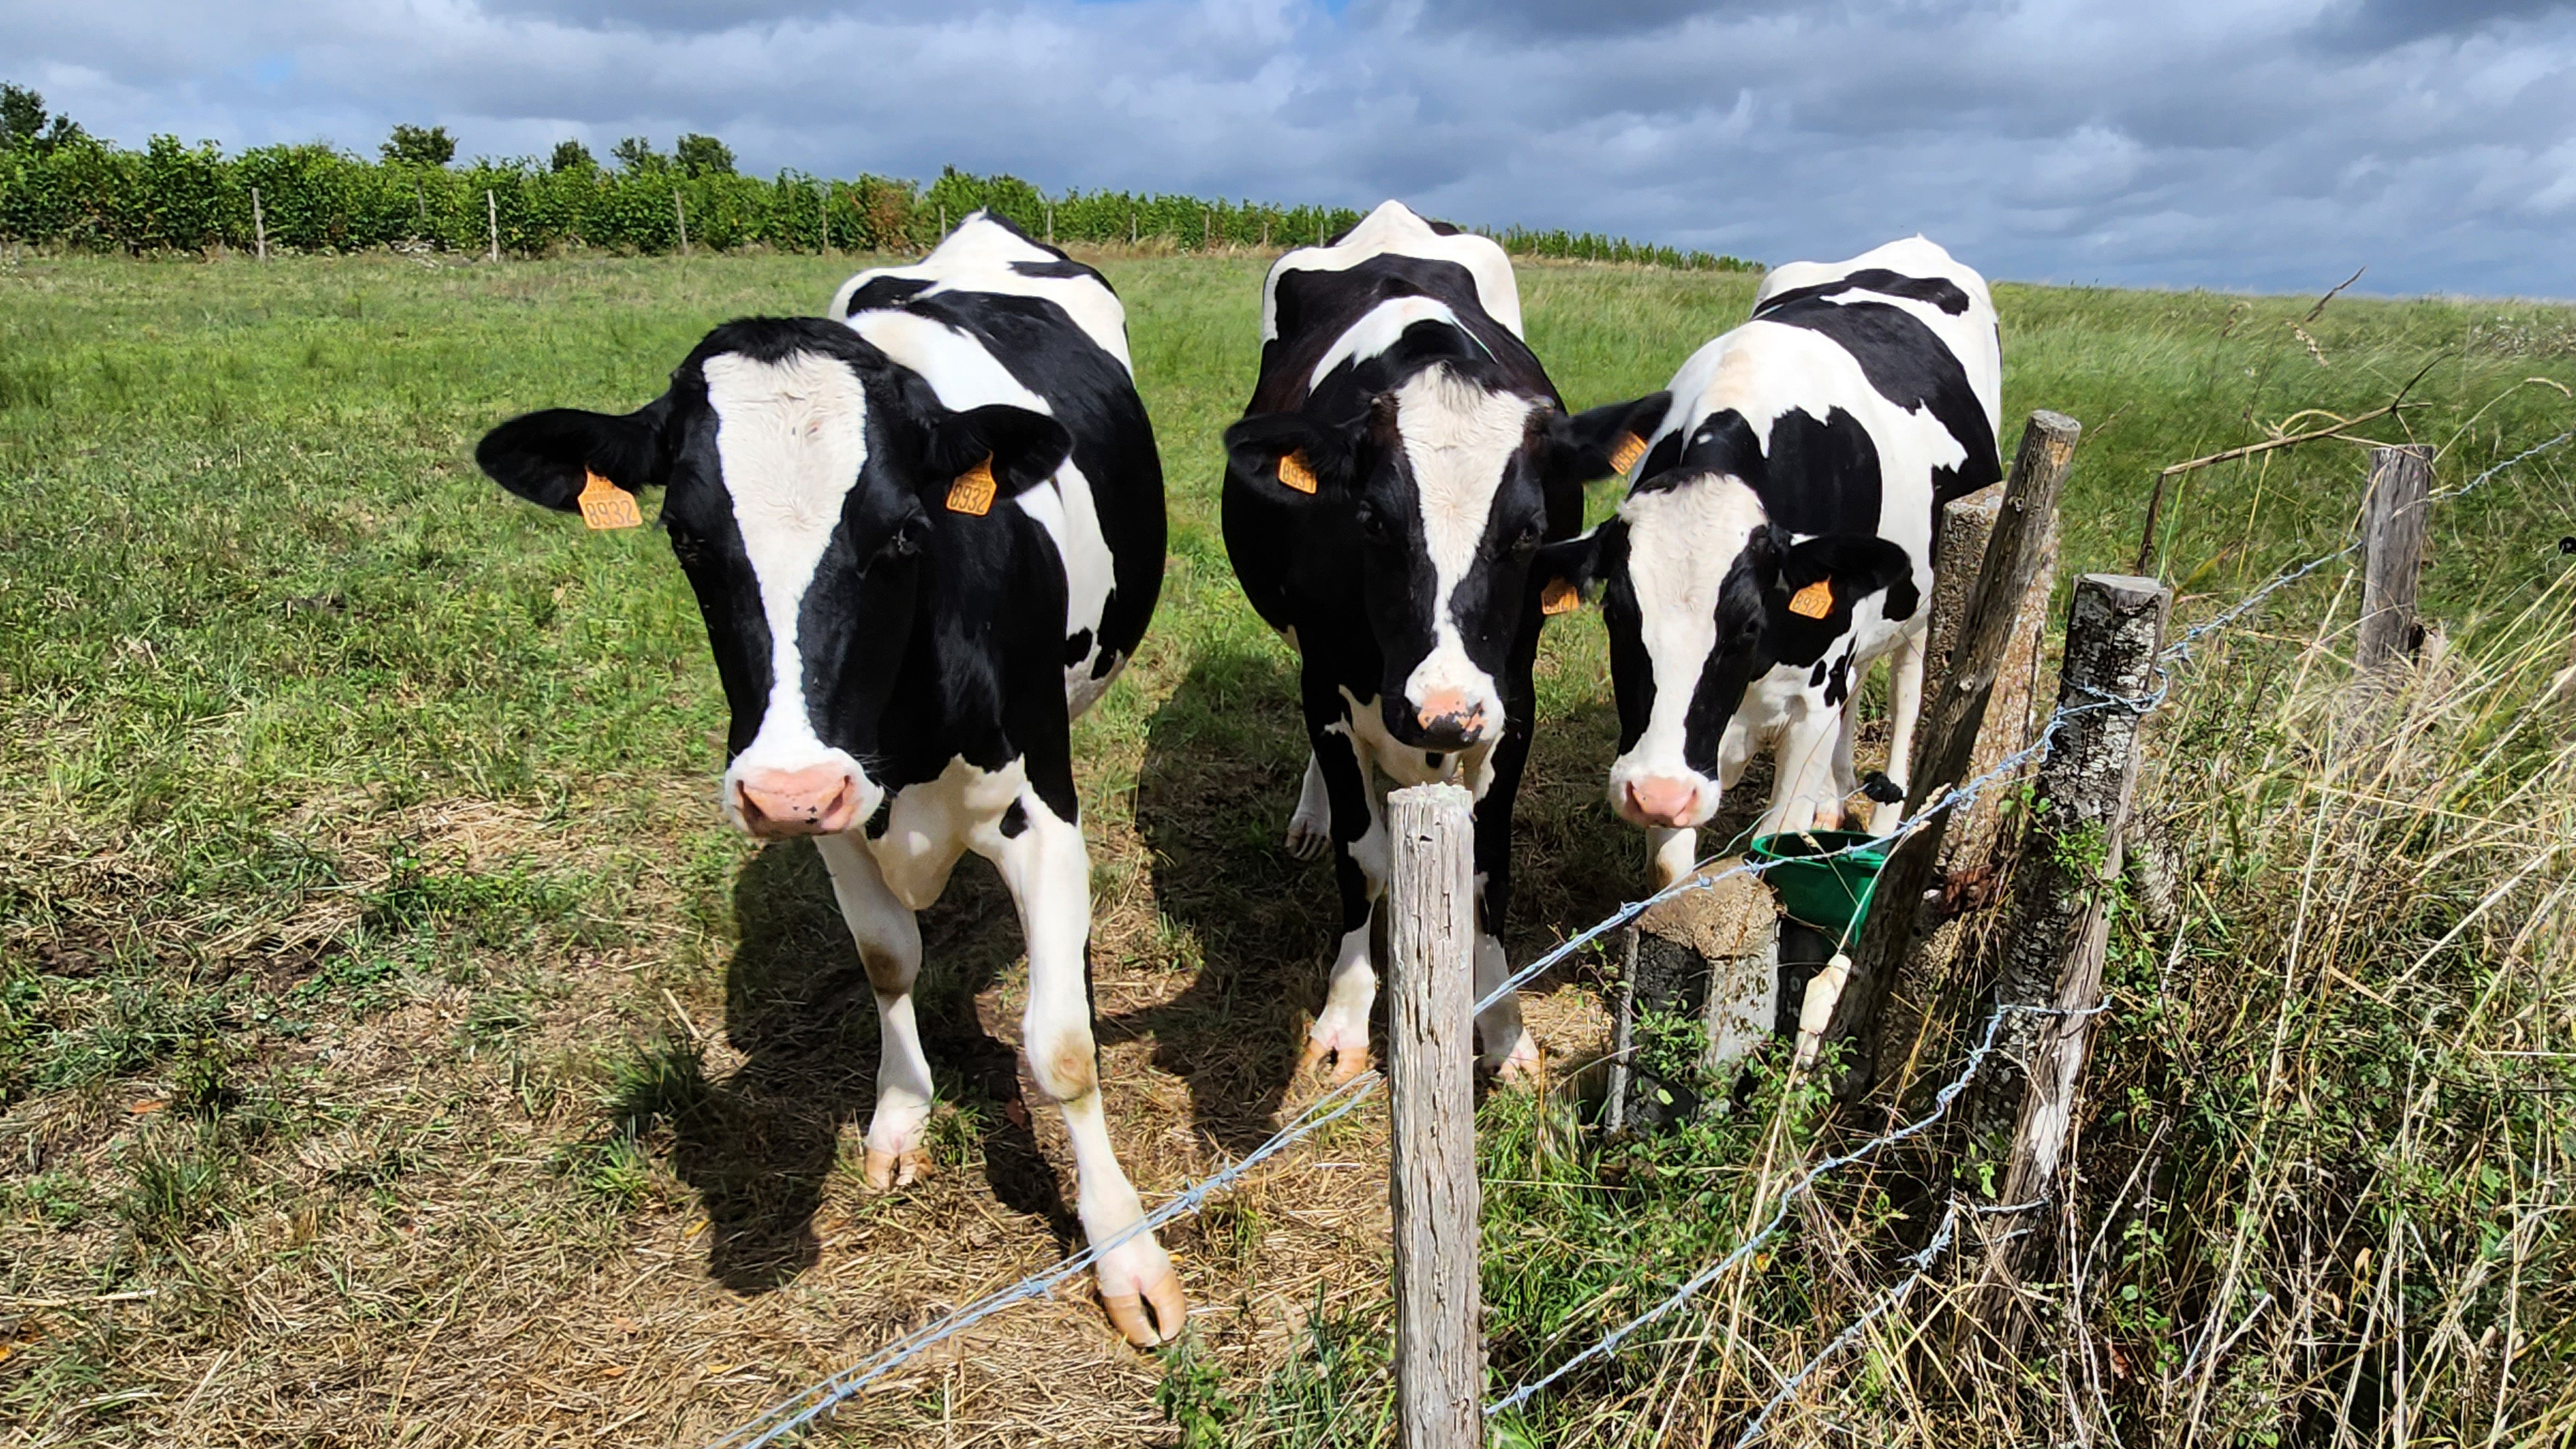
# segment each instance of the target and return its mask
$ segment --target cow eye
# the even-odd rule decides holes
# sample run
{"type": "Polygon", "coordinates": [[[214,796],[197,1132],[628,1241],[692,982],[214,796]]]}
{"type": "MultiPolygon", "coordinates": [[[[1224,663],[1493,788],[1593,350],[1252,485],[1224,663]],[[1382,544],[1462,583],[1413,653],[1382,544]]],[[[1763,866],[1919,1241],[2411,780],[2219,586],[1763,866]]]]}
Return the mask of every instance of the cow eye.
{"type": "Polygon", "coordinates": [[[889,536],[881,551],[882,556],[901,559],[917,556],[921,552],[922,537],[928,525],[920,518],[910,518],[898,526],[889,536]]]}
{"type": "Polygon", "coordinates": [[[1517,555],[1532,555],[1542,543],[1542,528],[1538,523],[1533,522],[1525,525],[1512,541],[1512,551],[1517,555]]]}
{"type": "Polygon", "coordinates": [[[1357,522],[1365,534],[1373,540],[1381,542],[1392,541],[1394,531],[1391,519],[1382,511],[1363,503],[1357,511],[1357,522]]]}

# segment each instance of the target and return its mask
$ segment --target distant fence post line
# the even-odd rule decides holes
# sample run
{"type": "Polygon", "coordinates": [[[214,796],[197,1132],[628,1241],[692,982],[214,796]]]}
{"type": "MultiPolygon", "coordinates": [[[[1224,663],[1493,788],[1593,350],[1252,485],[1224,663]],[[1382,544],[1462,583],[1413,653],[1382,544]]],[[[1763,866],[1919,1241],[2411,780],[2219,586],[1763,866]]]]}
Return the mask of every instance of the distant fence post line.
{"type": "Polygon", "coordinates": [[[683,198],[678,190],[674,189],[672,196],[677,232],[679,253],[686,257],[690,251],[683,198]]]}
{"type": "MultiPolygon", "coordinates": [[[[2073,419],[2045,410],[2030,414],[2003,496],[2000,512],[1947,666],[1928,687],[1907,786],[1909,813],[1926,811],[1967,778],[1998,673],[2012,648],[2014,624],[2044,560],[2043,543],[2052,526],[2082,426],[2073,419]]],[[[1941,856],[1946,817],[1938,814],[1898,843],[1881,872],[1849,976],[1824,1039],[1848,1041],[1853,1055],[1837,1094],[1848,1099],[1866,1091],[1875,1076],[1876,1023],[1902,961],[1914,949],[1922,902],[1941,856]]]]}
{"type": "Polygon", "coordinates": [[[1476,918],[1471,797],[1457,785],[1433,784],[1398,790],[1388,797],[1387,823],[1392,849],[1388,887],[1390,1110],[1396,1342],[1397,1442],[1401,1449],[1475,1449],[1482,1439],[1483,1370],[1478,1221],[1481,1197],[1474,1142],[1472,1011],[1476,918]]]}
{"type": "Polygon", "coordinates": [[[485,192],[487,204],[487,223],[489,234],[489,260],[496,263],[500,260],[500,253],[497,222],[497,205],[494,192],[487,188],[485,192]]]}
{"type": "Polygon", "coordinates": [[[267,259],[266,230],[260,192],[256,186],[250,189],[251,196],[257,259],[263,262],[267,259]]]}

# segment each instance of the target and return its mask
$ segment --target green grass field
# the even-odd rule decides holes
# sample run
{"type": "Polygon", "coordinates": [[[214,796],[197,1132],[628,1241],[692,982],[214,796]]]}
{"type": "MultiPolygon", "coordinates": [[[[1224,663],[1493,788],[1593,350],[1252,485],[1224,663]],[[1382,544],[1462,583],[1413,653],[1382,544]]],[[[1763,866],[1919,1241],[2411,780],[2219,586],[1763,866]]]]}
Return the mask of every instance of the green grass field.
{"type": "MultiPolygon", "coordinates": [[[[1074,1240],[1058,1137],[1014,1068],[1016,929],[991,873],[970,868],[927,922],[926,1034],[948,1091],[937,1178],[893,1200],[857,1188],[876,1032],[818,865],[802,844],[758,850],[720,828],[710,801],[725,715],[690,593],[654,530],[600,535],[502,496],[469,461],[483,428],[532,406],[635,407],[715,321],[816,309],[858,260],[745,257],[428,266],[386,257],[211,264],[22,256],[0,266],[0,1417],[17,1443],[693,1443],[938,1311],[1060,1256],[1074,1240]]],[[[1261,259],[1109,257],[1168,471],[1174,528],[1163,605],[1134,668],[1076,733],[1095,866],[1104,1074],[1123,1161],[1154,1201],[1268,1134],[1327,958],[1330,876],[1276,851],[1303,757],[1287,655],[1240,601],[1215,524],[1220,432],[1250,392],[1261,259]]],[[[2438,443],[2444,488],[2576,424],[2576,310],[2520,304],[2233,297],[2002,286],[2007,454],[2026,410],[2053,407],[2088,425],[2064,512],[2067,570],[2129,569],[2157,467],[2377,409],[2420,372],[2404,412],[2358,431],[2438,443]]],[[[1316,1417],[1374,1370],[1332,1338],[1383,1309],[1382,1117],[1369,1113],[1170,1237],[1201,1318],[1181,1397],[1250,1437],[1369,1444],[1368,1414],[1324,1432],[1316,1417]]],[[[2565,633],[2576,506],[2576,443],[2439,510],[2425,600],[2481,683],[2442,798],[2405,858],[2474,874],[2563,810],[2526,790],[2567,758],[2498,723],[2537,698],[2532,670],[2565,633]]],[[[1487,1269],[1562,1278],[1498,1329],[1497,1374],[1542,1366],[1583,1340],[1614,1259],[1636,1295],[1722,1247],[1765,1137],[1658,1148],[1670,1180],[1727,1185],[1644,1194],[1627,1223],[1548,1205],[1600,1191],[1542,1104],[1490,1104],[1488,1163],[1527,1154],[1547,1193],[1500,1193],[1488,1233],[1552,1245],[1487,1269]]],[[[1165,1443],[1158,1363],[1126,1353],[1072,1295],[1003,1319],[844,1417],[851,1443],[1165,1443]]],[[[1598,803],[1615,732],[1598,623],[1589,612],[1552,625],[1541,660],[1542,725],[1523,811],[1516,959],[1598,918],[1643,883],[1643,845],[1598,803]]],[[[2175,477],[2157,557],[2190,618],[2346,538],[2359,498],[2360,450],[2331,439],[2175,477]]],[[[1551,264],[1521,271],[1532,343],[1575,408],[1645,392],[1747,308],[1754,278],[1551,264]]],[[[2277,708],[2332,653],[2343,572],[2328,569],[2248,624],[2249,651],[2190,702],[2193,800],[2291,779],[2299,726],[2277,708]]],[[[2204,820],[2227,875],[2195,899],[2235,931],[2173,952],[2280,974],[2268,935],[2228,913],[2303,869],[2286,829],[2357,794],[2295,784],[2280,818],[2204,820]]],[[[2498,1202],[2556,1221],[2513,1164],[2576,1152],[2556,1087],[2500,1106],[2505,1193],[2445,1207],[2480,1271],[2472,1328],[2500,1321],[2498,1263],[2540,1262],[2498,1202]]],[[[2237,1309],[2196,1266],[2123,1301],[2135,1374],[2102,1393],[2124,1423],[2235,1401],[2173,1375],[2205,1315],[2237,1309]]],[[[2568,1053],[2566,936],[2480,955],[2418,1025],[2446,1032],[2528,987],[2530,1021],[2474,1047],[2568,1053]]],[[[1674,1386],[1732,1425],[1763,1381],[1674,1367],[1689,1342],[1590,1387],[1605,1405],[1674,1386]]],[[[2174,1208],[2274,1162],[2191,1108],[2167,1127],[2228,1142],[2146,1188],[2174,1208]]],[[[1851,1274],[1818,1260],[1814,1292],[1734,1307],[1813,1349],[1851,1274]]],[[[1552,1055],[1596,1049],[1600,1008],[1580,982],[1530,1005],[1552,1055]]],[[[2146,1142],[2175,1070],[2105,1050],[2147,1103],[2111,1101],[2103,1138],[2146,1142]]],[[[2292,1051],[2332,1101],[2393,1090],[2331,1032],[2292,1051]]],[[[2368,966],[2372,931],[2438,938],[2461,918],[2349,921],[2350,958],[2403,1038],[2407,997],[2368,966]]],[[[1919,1428],[1942,1418],[1885,1360],[1841,1404],[1919,1428]]],[[[2521,1404],[2490,1349],[2453,1398],[2521,1404]]],[[[2274,1023],[2209,1009],[2188,1028],[2239,1045],[2274,1023]]],[[[2564,1378],[2499,1443],[2569,1422],[2564,1378]]],[[[1540,1419],[1540,1442],[1610,1442],[1598,1420],[1540,1419]]],[[[2479,1155],[2409,1170],[2494,1171],[2479,1155]]]]}

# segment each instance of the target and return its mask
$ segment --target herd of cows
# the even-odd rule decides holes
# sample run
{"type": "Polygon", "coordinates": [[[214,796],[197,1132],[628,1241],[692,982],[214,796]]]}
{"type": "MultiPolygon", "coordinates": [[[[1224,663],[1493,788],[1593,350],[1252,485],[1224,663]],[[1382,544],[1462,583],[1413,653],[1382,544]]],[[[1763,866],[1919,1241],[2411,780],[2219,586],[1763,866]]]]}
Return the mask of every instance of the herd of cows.
{"type": "MultiPolygon", "coordinates": [[[[1285,846],[1334,858],[1342,937],[1304,1058],[1345,1080],[1368,1063],[1372,917],[1388,871],[1383,796],[1392,787],[1456,779],[1475,795],[1479,994],[1504,979],[1511,811],[1534,725],[1533,668],[1542,620],[1597,595],[1608,626],[1621,737],[1608,795],[1619,816],[1652,832],[1659,878],[1688,871],[1704,825],[1757,749],[1774,750],[1777,780],[1759,832],[1838,825],[1854,792],[1852,698],[1872,662],[1892,657],[1893,782],[1875,782],[1869,828],[1893,830],[1922,686],[1934,523],[1943,502],[1998,478],[1999,338],[1985,281],[1923,238],[1895,242],[1842,264],[1792,264],[1769,273],[1749,320],[1689,357],[1663,392],[1570,414],[1523,336],[1515,278],[1500,247],[1388,202],[1329,244],[1287,251],[1265,279],[1259,379],[1245,416],[1225,434],[1224,539],[1248,601],[1299,655],[1309,758],[1285,846]],[[1581,534],[1584,484],[1617,473],[1630,481],[1615,518],[1581,534]]],[[[662,488],[661,523],[698,599],[731,712],[721,809],[751,836],[813,836],[875,991],[883,1048],[865,1175],[880,1190],[915,1177],[934,1094],[910,995],[923,954],[917,923],[967,849],[994,862],[1018,905],[1030,966],[1023,1040],[1035,1080],[1061,1109],[1077,1164],[1079,1216],[1092,1243],[1107,1243],[1142,1217],[1101,1112],[1085,965],[1091,911],[1069,731],[1138,649],[1158,596],[1166,538],[1162,462],[1131,370],[1122,304],[1098,272],[980,212],[917,264],[859,273],[817,318],[732,320],[706,335],[655,400],[627,415],[553,408],[507,421],[481,440],[477,462],[509,492],[607,525],[639,519],[632,495],[662,488]]],[[[1180,1332],[1183,1294],[1164,1249],[1142,1232],[1100,1255],[1096,1284],[1114,1326],[1140,1346],[1180,1332]]],[[[1532,1074],[1538,1054],[1508,997],[1476,1022],[1483,1059],[1505,1078],[1532,1074]]]]}

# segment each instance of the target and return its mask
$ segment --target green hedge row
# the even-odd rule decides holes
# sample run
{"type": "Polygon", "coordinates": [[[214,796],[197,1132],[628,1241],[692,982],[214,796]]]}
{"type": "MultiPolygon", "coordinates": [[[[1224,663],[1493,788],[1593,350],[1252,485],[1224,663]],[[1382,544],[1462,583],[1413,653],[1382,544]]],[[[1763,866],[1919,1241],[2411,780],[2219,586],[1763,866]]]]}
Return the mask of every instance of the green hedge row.
{"type": "MultiPolygon", "coordinates": [[[[1033,235],[1083,242],[1155,242],[1182,249],[1303,244],[1355,223],[1362,213],[1343,208],[1295,207],[1106,191],[1049,196],[1016,176],[973,176],[950,169],[929,185],[873,175],[834,181],[787,171],[767,180],[739,175],[686,176],[674,169],[548,169],[533,160],[482,160],[461,168],[366,160],[317,144],[263,147],[228,157],[210,142],[193,148],[164,135],[137,152],[82,138],[51,147],[19,146],[0,152],[0,239],[108,251],[251,249],[262,229],[272,251],[347,251],[420,244],[466,253],[485,250],[495,228],[503,251],[528,256],[581,247],[660,254],[688,246],[722,251],[756,244],[777,250],[924,250],[948,225],[980,206],[1006,216],[1033,235]]],[[[1496,237],[1514,253],[1714,270],[1760,270],[1754,262],[1595,235],[1509,230],[1496,237]]]]}

